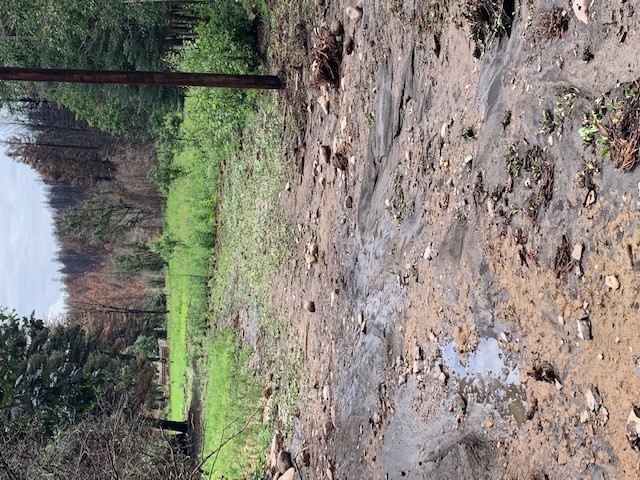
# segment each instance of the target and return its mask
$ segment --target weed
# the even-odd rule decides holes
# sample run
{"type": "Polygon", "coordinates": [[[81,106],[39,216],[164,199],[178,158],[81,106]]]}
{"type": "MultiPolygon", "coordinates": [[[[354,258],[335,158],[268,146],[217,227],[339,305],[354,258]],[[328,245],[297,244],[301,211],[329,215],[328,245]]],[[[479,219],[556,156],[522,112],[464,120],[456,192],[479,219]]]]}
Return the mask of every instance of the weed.
{"type": "Polygon", "coordinates": [[[364,117],[365,122],[366,126],[370,129],[373,127],[375,119],[375,117],[374,113],[366,113],[364,117]]]}
{"type": "Polygon", "coordinates": [[[467,2],[464,14],[465,19],[469,22],[471,39],[475,44],[474,57],[481,58],[494,41],[499,40],[501,37],[510,35],[514,14],[515,2],[502,0],[473,0],[467,2]]]}
{"type": "Polygon", "coordinates": [[[515,144],[511,144],[508,148],[508,152],[506,156],[506,168],[508,173],[513,177],[519,177],[520,173],[523,163],[522,159],[518,156],[517,148],[515,144]]]}
{"type": "Polygon", "coordinates": [[[501,119],[501,123],[503,127],[503,129],[507,129],[505,128],[510,125],[512,116],[512,111],[510,110],[505,110],[502,115],[501,119]]]}
{"type": "Polygon", "coordinates": [[[413,215],[415,207],[415,199],[408,201],[406,200],[402,186],[403,174],[397,169],[394,174],[393,183],[393,197],[386,202],[393,218],[396,222],[397,226],[400,227],[405,217],[413,215]]]}
{"type": "Polygon", "coordinates": [[[555,129],[556,125],[556,121],[554,119],[553,113],[548,109],[543,110],[543,118],[542,123],[538,131],[538,133],[545,135],[551,134],[555,129]]]}
{"type": "Polygon", "coordinates": [[[460,132],[460,136],[464,139],[474,139],[476,135],[476,134],[472,126],[467,125],[462,128],[460,132]]]}
{"type": "Polygon", "coordinates": [[[467,217],[465,213],[461,210],[457,210],[454,215],[454,218],[456,221],[463,222],[467,220],[467,217]]]}

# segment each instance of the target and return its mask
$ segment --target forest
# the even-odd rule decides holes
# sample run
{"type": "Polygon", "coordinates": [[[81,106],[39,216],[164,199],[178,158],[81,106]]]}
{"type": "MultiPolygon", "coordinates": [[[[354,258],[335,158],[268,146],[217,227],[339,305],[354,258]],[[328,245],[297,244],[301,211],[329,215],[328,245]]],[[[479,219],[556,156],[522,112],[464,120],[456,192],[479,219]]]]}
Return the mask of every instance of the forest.
{"type": "MultiPolygon", "coordinates": [[[[207,288],[215,228],[215,182],[206,182],[192,196],[202,209],[193,232],[174,231],[166,224],[174,183],[190,175],[190,168],[175,159],[183,149],[203,155],[217,138],[184,125],[192,121],[186,103],[215,105],[215,123],[223,125],[222,146],[235,142],[246,116],[254,107],[246,92],[210,92],[158,86],[98,85],[1,82],[0,101],[24,128],[6,142],[9,156],[39,172],[48,189],[49,206],[53,212],[67,300],[67,314],[52,324],[32,316],[19,318],[8,305],[0,310],[2,374],[0,388],[0,479],[72,478],[87,479],[125,478],[166,479],[199,478],[207,462],[210,479],[220,449],[243,432],[234,430],[216,441],[206,440],[191,408],[170,408],[181,399],[171,398],[171,384],[184,384],[184,372],[192,360],[178,356],[185,347],[168,330],[168,314],[186,309],[172,301],[167,276],[181,277],[202,296],[207,288]],[[190,261],[193,248],[206,256],[195,260],[199,267],[175,274],[175,261],[190,261]]],[[[63,2],[50,0],[0,1],[0,60],[4,66],[152,71],[172,70],[254,74],[259,67],[255,31],[244,6],[229,0],[198,1],[74,0],[63,2]]],[[[206,166],[214,177],[217,161],[206,166]]]]}

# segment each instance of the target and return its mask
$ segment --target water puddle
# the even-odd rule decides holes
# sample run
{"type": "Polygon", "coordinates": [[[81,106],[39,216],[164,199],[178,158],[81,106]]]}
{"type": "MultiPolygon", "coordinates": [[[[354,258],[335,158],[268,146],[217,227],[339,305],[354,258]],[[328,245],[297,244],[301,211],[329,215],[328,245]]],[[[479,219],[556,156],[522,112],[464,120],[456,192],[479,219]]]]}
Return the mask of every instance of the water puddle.
{"type": "Polygon", "coordinates": [[[476,350],[467,356],[461,358],[455,348],[455,342],[449,342],[441,348],[441,355],[446,365],[459,384],[459,393],[466,399],[467,403],[491,404],[502,414],[512,415],[519,426],[525,421],[525,390],[519,379],[518,365],[508,359],[506,355],[495,338],[481,338],[478,343],[476,350]]]}

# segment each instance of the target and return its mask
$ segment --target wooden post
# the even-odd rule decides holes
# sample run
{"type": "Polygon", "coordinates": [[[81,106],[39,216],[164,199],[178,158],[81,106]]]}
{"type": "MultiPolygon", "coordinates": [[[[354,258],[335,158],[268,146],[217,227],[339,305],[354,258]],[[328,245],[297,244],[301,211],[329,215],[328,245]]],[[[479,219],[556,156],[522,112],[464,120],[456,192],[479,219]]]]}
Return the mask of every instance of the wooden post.
{"type": "Polygon", "coordinates": [[[281,89],[283,85],[279,77],[267,75],[243,75],[173,72],[132,71],[65,69],[22,68],[0,67],[0,80],[44,82],[127,84],[168,85],[179,86],[197,86],[223,88],[252,89],[281,89]]]}

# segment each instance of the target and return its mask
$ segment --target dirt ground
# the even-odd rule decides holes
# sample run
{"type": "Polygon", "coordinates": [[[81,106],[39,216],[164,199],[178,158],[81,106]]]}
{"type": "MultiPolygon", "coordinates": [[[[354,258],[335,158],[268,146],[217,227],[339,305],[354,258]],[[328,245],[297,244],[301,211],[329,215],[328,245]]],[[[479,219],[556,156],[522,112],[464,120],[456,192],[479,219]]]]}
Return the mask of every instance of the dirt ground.
{"type": "Polygon", "coordinates": [[[350,4],[328,0],[317,8],[316,24],[302,30],[300,65],[289,65],[288,96],[298,100],[301,133],[290,148],[293,182],[282,194],[282,208],[297,229],[291,262],[283,267],[273,286],[272,305],[286,314],[303,357],[296,431],[286,439],[300,478],[424,478],[435,479],[508,478],[529,479],[640,478],[640,455],[632,449],[624,428],[631,408],[640,404],[640,380],[635,359],[640,353],[640,228],[639,168],[621,172],[593,146],[584,150],[579,130],[599,95],[620,96],[620,84],[640,77],[639,5],[635,0],[590,3],[587,23],[580,22],[569,3],[541,1],[516,2],[512,30],[477,59],[465,3],[409,0],[374,0],[361,4],[362,18],[353,21],[344,9],[350,4]],[[342,21],[345,31],[335,39],[343,57],[336,86],[313,83],[315,51],[334,20],[342,21]],[[304,304],[313,301],[313,313],[304,304]]]}

